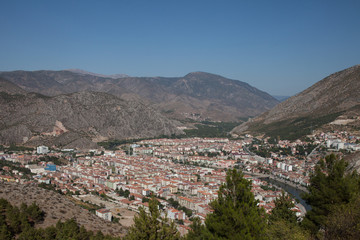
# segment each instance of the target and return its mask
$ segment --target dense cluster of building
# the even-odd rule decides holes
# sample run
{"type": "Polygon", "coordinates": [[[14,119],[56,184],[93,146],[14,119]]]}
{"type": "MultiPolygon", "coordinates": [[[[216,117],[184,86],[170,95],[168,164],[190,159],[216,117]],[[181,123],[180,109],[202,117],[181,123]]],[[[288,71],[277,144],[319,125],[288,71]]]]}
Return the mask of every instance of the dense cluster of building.
{"type": "MultiPolygon", "coordinates": [[[[278,152],[272,152],[270,158],[262,158],[248,151],[250,145],[257,147],[250,135],[241,140],[231,140],[224,138],[155,139],[141,141],[135,144],[127,145],[126,150],[108,151],[93,150],[85,154],[81,153],[68,155],[69,164],[62,166],[58,166],[50,162],[36,161],[43,154],[58,157],[64,157],[62,152],[50,152],[47,147],[41,146],[32,154],[6,154],[0,151],[0,159],[19,163],[29,169],[34,174],[33,179],[24,179],[21,172],[4,167],[1,172],[0,179],[7,181],[13,181],[25,184],[34,182],[52,184],[58,191],[79,195],[94,193],[107,195],[127,191],[129,196],[118,196],[111,200],[117,202],[125,207],[136,211],[141,206],[147,209],[148,205],[145,200],[152,195],[156,196],[163,207],[163,214],[167,214],[168,218],[180,221],[179,226],[184,232],[190,223],[189,216],[196,216],[204,220],[206,215],[212,211],[208,203],[217,198],[217,193],[221,184],[225,181],[226,169],[231,168],[241,168],[246,173],[244,177],[252,182],[252,191],[262,207],[269,213],[274,206],[274,201],[281,193],[280,189],[275,189],[266,182],[254,177],[254,174],[263,173],[291,181],[296,184],[305,186],[309,184],[309,173],[313,171],[318,158],[316,154],[310,153],[305,157],[299,158],[282,154],[278,152]],[[182,208],[175,209],[172,204],[175,200],[182,208]]],[[[340,143],[351,144],[353,150],[358,150],[357,138],[341,133],[324,133],[313,136],[313,144],[330,148],[337,142],[337,148],[341,149],[340,143]]],[[[280,141],[276,143],[278,147],[291,149],[296,152],[296,146],[309,144],[299,140],[294,142],[286,141],[280,141]]],[[[95,212],[98,216],[111,220],[111,210],[102,209],[95,212]]],[[[300,215],[302,211],[297,207],[293,209],[300,215]]],[[[268,144],[266,140],[261,144],[268,144]]]]}

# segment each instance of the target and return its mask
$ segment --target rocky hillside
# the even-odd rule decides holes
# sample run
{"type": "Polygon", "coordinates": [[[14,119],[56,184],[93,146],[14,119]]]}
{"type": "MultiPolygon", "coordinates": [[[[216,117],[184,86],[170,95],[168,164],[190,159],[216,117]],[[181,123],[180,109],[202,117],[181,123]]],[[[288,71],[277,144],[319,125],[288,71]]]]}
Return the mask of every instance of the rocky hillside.
{"type": "Polygon", "coordinates": [[[37,227],[44,228],[55,225],[59,220],[63,221],[74,218],[77,223],[90,231],[96,232],[100,230],[105,234],[109,234],[115,236],[122,236],[126,234],[127,229],[119,224],[109,222],[104,220],[75,204],[63,195],[31,185],[24,185],[13,183],[2,182],[0,185],[0,198],[3,198],[7,200],[13,205],[20,207],[21,203],[25,203],[30,206],[34,202],[39,206],[41,210],[45,212],[45,217],[44,222],[37,227]]]}
{"type": "Polygon", "coordinates": [[[300,93],[279,104],[275,107],[256,118],[234,129],[232,133],[242,133],[247,131],[267,133],[271,135],[281,135],[287,132],[291,135],[296,136],[309,132],[325,124],[332,122],[339,117],[344,118],[356,118],[360,114],[360,65],[357,65],[333,74],[327,77],[300,93]]]}
{"type": "Polygon", "coordinates": [[[0,72],[0,76],[18,85],[22,88],[28,91],[40,93],[49,96],[55,96],[60,94],[77,92],[82,91],[92,91],[103,92],[129,99],[141,99],[168,116],[179,119],[191,118],[197,120],[205,120],[236,121],[240,118],[259,115],[275,106],[279,101],[268,94],[257,89],[244,82],[228,79],[217,75],[201,72],[190,73],[183,77],[170,78],[158,77],[130,77],[123,75],[119,78],[90,73],[79,70],[70,70],[66,71],[26,71],[0,72]]]}
{"type": "Polygon", "coordinates": [[[26,92],[26,91],[19,87],[15,84],[2,78],[0,78],[0,92],[2,92],[10,94],[25,94],[26,92]]]}
{"type": "Polygon", "coordinates": [[[153,137],[161,135],[169,135],[182,133],[178,128],[178,123],[168,119],[161,114],[145,104],[139,101],[134,100],[130,101],[122,99],[106,93],[90,92],[83,92],[60,95],[53,97],[49,97],[35,93],[18,94],[19,88],[13,87],[6,91],[0,92],[0,144],[9,144],[14,143],[35,146],[41,144],[51,145],[70,148],[76,147],[81,148],[90,148],[96,146],[96,142],[111,139],[121,139],[132,138],[153,137]]]}

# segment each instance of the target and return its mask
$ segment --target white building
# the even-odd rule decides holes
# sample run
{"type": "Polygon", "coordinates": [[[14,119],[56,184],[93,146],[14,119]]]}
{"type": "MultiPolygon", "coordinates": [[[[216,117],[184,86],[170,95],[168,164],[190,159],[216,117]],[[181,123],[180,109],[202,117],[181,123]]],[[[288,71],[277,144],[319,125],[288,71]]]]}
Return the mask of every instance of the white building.
{"type": "Polygon", "coordinates": [[[178,209],[169,208],[167,211],[167,215],[169,219],[176,220],[185,220],[185,213],[182,211],[176,210],[178,209]]]}
{"type": "Polygon", "coordinates": [[[41,174],[45,172],[45,170],[43,166],[39,166],[35,164],[31,164],[33,165],[25,165],[26,168],[30,169],[31,172],[35,174],[41,174]]]}
{"type": "Polygon", "coordinates": [[[326,147],[329,148],[331,147],[332,143],[332,141],[331,140],[327,140],[326,143],[326,147]]]}
{"type": "Polygon", "coordinates": [[[96,215],[106,220],[111,221],[112,221],[112,214],[110,210],[103,208],[104,209],[100,209],[96,210],[96,215]]]}
{"type": "Polygon", "coordinates": [[[48,147],[44,146],[38,146],[37,149],[37,154],[45,154],[49,152],[49,151],[48,147]]]}
{"type": "Polygon", "coordinates": [[[281,169],[284,170],[285,170],[286,166],[286,164],[285,163],[281,163],[281,169]]]}
{"type": "Polygon", "coordinates": [[[344,143],[343,142],[339,142],[337,145],[337,149],[340,150],[340,149],[344,149],[344,143]]]}
{"type": "Polygon", "coordinates": [[[292,165],[286,165],[286,171],[292,171],[293,168],[292,165]]]}

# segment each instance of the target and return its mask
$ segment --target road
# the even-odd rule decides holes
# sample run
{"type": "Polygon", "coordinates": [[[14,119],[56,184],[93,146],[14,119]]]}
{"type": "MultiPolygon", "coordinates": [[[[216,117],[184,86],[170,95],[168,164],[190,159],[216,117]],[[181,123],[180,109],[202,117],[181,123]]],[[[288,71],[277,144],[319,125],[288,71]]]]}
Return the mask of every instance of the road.
{"type": "Polygon", "coordinates": [[[309,160],[311,156],[316,152],[314,151],[318,151],[316,150],[324,144],[320,143],[317,147],[314,148],[310,154],[308,154],[306,158],[309,160]]]}

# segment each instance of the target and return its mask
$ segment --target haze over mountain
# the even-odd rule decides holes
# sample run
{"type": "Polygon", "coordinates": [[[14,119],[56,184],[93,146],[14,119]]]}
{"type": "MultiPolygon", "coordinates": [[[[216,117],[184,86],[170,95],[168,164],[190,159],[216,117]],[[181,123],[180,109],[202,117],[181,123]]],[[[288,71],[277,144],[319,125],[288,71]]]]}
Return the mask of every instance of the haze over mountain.
{"type": "Polygon", "coordinates": [[[290,96],[277,95],[273,95],[274,98],[281,102],[282,102],[289,98],[290,96]]]}
{"type": "Polygon", "coordinates": [[[14,143],[35,146],[41,144],[45,144],[49,146],[54,145],[62,147],[69,147],[88,148],[96,146],[96,142],[111,139],[118,139],[150,137],[183,133],[177,128],[179,124],[167,118],[142,102],[135,100],[128,101],[106,93],[94,92],[82,92],[58,95],[54,97],[50,97],[35,93],[28,93],[23,90],[12,83],[2,79],[0,83],[0,144],[9,144],[14,143]]]}
{"type": "Polygon", "coordinates": [[[23,71],[1,72],[0,76],[9,80],[26,90],[43,94],[49,96],[55,96],[61,94],[83,91],[92,91],[109,93],[127,99],[141,99],[169,117],[180,119],[191,118],[197,120],[230,121],[237,121],[241,118],[259,115],[275,106],[279,101],[268,94],[255,88],[244,82],[229,79],[213,74],[201,72],[196,72],[190,73],[183,77],[166,78],[164,77],[128,77],[124,76],[120,78],[106,77],[102,75],[90,73],[80,70],[65,70],[63,71],[23,71]]]}
{"type": "MultiPolygon", "coordinates": [[[[277,106],[252,120],[245,123],[234,129],[233,133],[255,132],[260,133],[267,133],[274,136],[281,135],[287,131],[289,135],[297,136],[306,133],[334,120],[342,114],[342,118],[355,118],[360,115],[360,64],[341,71],[330,75],[307,89],[279,104],[277,106]]],[[[355,119],[352,124],[356,123],[355,119]]]]}

